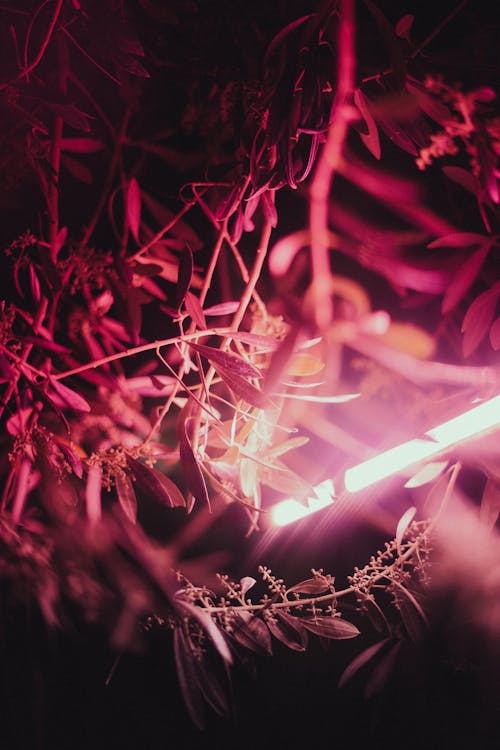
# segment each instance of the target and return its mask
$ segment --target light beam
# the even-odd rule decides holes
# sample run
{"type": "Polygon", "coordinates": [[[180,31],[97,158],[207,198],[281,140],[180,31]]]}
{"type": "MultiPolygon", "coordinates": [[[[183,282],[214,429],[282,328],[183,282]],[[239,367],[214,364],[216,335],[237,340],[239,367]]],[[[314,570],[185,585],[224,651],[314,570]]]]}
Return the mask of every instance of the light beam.
{"type": "MultiPolygon", "coordinates": [[[[344,476],[344,485],[347,491],[353,493],[357,492],[405,470],[416,464],[433,458],[464,441],[478,436],[500,427],[500,395],[481,403],[468,411],[429,430],[424,434],[428,439],[419,438],[407,441],[380,453],[348,469],[344,476]]],[[[283,526],[305,517],[327,506],[333,502],[335,494],[332,480],[326,480],[314,488],[317,497],[308,498],[305,505],[291,498],[282,501],[274,505],[270,512],[273,524],[277,526],[283,526]]]]}

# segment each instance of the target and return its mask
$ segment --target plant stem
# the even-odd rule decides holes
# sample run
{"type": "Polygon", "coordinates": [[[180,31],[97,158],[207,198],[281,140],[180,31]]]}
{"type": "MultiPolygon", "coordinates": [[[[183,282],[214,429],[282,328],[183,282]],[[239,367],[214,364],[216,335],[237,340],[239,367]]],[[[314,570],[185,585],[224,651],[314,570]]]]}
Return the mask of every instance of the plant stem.
{"type": "Polygon", "coordinates": [[[324,330],[332,320],[333,310],[331,295],[331,272],[329,256],[328,227],[330,189],[343,149],[352,115],[348,100],[351,95],[354,85],[355,56],[354,45],[355,34],[354,5],[353,0],[342,0],[339,18],[338,47],[338,79],[337,88],[330,115],[330,125],[325,143],[314,174],[310,190],[310,217],[312,278],[311,285],[313,312],[316,324],[320,330],[324,330]]]}

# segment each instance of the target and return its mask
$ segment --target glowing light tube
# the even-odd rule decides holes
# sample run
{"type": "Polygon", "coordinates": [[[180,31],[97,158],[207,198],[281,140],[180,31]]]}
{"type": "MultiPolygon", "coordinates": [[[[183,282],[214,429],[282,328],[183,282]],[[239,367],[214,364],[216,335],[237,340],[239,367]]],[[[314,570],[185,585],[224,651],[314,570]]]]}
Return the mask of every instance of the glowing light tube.
{"type": "MultiPolygon", "coordinates": [[[[471,438],[500,427],[500,395],[473,407],[468,411],[429,430],[425,434],[429,439],[413,439],[382,452],[371,458],[347,470],[344,477],[344,485],[347,491],[354,493],[407,469],[413,465],[432,458],[449,448],[471,438]]],[[[318,497],[309,498],[306,505],[290,498],[276,504],[271,510],[271,517],[274,525],[283,526],[305,517],[327,506],[333,501],[334,493],[333,481],[327,480],[314,488],[318,497]]]]}

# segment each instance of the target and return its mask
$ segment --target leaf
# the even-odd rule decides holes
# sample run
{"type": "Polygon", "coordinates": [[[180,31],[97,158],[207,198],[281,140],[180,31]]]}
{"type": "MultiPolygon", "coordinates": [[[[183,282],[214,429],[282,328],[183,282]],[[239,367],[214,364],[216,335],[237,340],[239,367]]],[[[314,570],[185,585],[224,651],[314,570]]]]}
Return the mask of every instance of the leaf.
{"type": "Polygon", "coordinates": [[[65,154],[61,154],[61,163],[75,179],[87,185],[91,185],[93,181],[93,177],[92,173],[88,167],[77,160],[65,154]]]}
{"type": "Polygon", "coordinates": [[[139,242],[139,233],[141,213],[141,195],[139,185],[135,178],[131,178],[128,185],[126,200],[126,213],[128,225],[136,242],[139,242]]]}
{"type": "Polygon", "coordinates": [[[409,507],[401,517],[398,522],[396,532],[396,538],[395,536],[398,552],[399,554],[403,554],[401,548],[403,538],[408,528],[416,513],[416,507],[409,507]]]}
{"type": "Polygon", "coordinates": [[[445,313],[449,312],[460,302],[474,282],[491,248],[491,242],[488,242],[473,253],[460,265],[452,276],[443,298],[442,305],[442,312],[445,313]]]}
{"type": "Polygon", "coordinates": [[[249,590],[255,585],[256,581],[253,577],[247,576],[240,579],[241,594],[242,594],[243,598],[249,590]]]}
{"type": "Polygon", "coordinates": [[[397,23],[395,28],[395,32],[397,36],[406,40],[410,42],[410,31],[413,25],[414,21],[414,16],[411,14],[404,14],[401,18],[397,23]]]}
{"type": "MultiPolygon", "coordinates": [[[[59,406],[64,406],[69,407],[77,411],[88,412],[92,411],[90,405],[85,398],[56,379],[49,374],[48,377],[48,381],[51,389],[59,398],[59,406]]],[[[53,399],[53,394],[49,394],[53,399]]]]}
{"type": "Polygon", "coordinates": [[[16,474],[16,488],[13,501],[12,510],[12,520],[14,524],[18,524],[22,516],[29,490],[29,485],[32,467],[32,461],[25,457],[21,461],[16,474]]]}
{"type": "Polygon", "coordinates": [[[94,138],[61,138],[61,149],[64,151],[68,151],[76,153],[84,153],[86,154],[98,152],[105,148],[104,144],[100,141],[94,138]]]}
{"type": "Polygon", "coordinates": [[[136,523],[137,519],[137,499],[131,480],[124,472],[118,471],[115,475],[115,484],[118,500],[121,507],[126,516],[132,523],[136,523]]]}
{"type": "Polygon", "coordinates": [[[393,71],[398,86],[403,86],[406,78],[406,68],[405,59],[400,40],[396,34],[393,27],[379,7],[370,0],[363,0],[373,17],[379,29],[389,55],[393,71]]]}
{"type": "Polygon", "coordinates": [[[14,379],[16,374],[14,368],[10,364],[8,360],[3,353],[0,352],[0,382],[8,382],[14,379]]]}
{"type": "Polygon", "coordinates": [[[236,612],[231,621],[232,628],[231,633],[232,637],[241,645],[257,653],[266,654],[272,654],[271,636],[267,626],[260,618],[246,611],[236,612]]]}
{"type": "Polygon", "coordinates": [[[215,368],[221,378],[234,394],[236,396],[249,404],[258,408],[264,408],[266,404],[270,403],[268,397],[261,391],[242,377],[228,369],[216,364],[215,368]]]}
{"type": "Polygon", "coordinates": [[[210,511],[210,501],[204,477],[202,471],[191,446],[187,429],[187,422],[190,417],[191,403],[189,400],[186,405],[179,414],[177,422],[177,434],[179,442],[179,448],[180,460],[183,473],[184,479],[189,490],[195,499],[206,504],[210,511]]]}
{"type": "Polygon", "coordinates": [[[468,357],[472,354],[482,341],[490,328],[495,312],[500,294],[500,284],[495,284],[492,288],[480,294],[470,305],[464,317],[461,330],[464,335],[462,345],[464,356],[468,357]]]}
{"type": "Polygon", "coordinates": [[[220,350],[216,348],[194,343],[195,342],[188,342],[189,346],[211,362],[211,363],[220,365],[226,370],[228,370],[244,378],[262,378],[262,373],[258,368],[250,362],[235,354],[220,350]]]}
{"type": "Polygon", "coordinates": [[[221,631],[217,626],[208,612],[204,611],[201,607],[192,604],[186,601],[178,600],[178,605],[196,619],[204,629],[209,636],[215,648],[226,664],[232,664],[233,659],[227,643],[221,631]]]}
{"type": "Polygon", "coordinates": [[[176,627],[173,634],[174,644],[174,655],[179,682],[183,698],[189,714],[194,723],[200,730],[204,729],[205,724],[204,715],[204,703],[196,672],[195,666],[194,657],[184,634],[180,627],[176,627]]]}
{"type": "Polygon", "coordinates": [[[500,316],[494,322],[490,329],[489,337],[492,348],[496,351],[496,350],[500,349],[500,316]]]}
{"type": "Polygon", "coordinates": [[[476,176],[463,168],[450,166],[448,167],[443,167],[442,170],[445,175],[454,182],[472,194],[477,194],[479,186],[479,184],[476,176]]]}
{"type": "Polygon", "coordinates": [[[489,237],[481,234],[469,232],[459,232],[445,235],[427,244],[428,249],[443,248],[469,248],[472,246],[488,242],[489,237]]]}
{"type": "Polygon", "coordinates": [[[307,579],[293,586],[287,590],[287,594],[292,593],[300,593],[310,595],[320,594],[330,589],[330,586],[328,582],[319,576],[318,577],[307,579]]]}
{"type": "Polygon", "coordinates": [[[74,473],[77,477],[81,479],[83,475],[83,462],[78,454],[71,445],[69,445],[61,440],[56,438],[59,447],[74,473]]]}
{"type": "Polygon", "coordinates": [[[442,461],[429,462],[405,483],[404,487],[411,488],[419,487],[429,483],[441,475],[448,465],[448,460],[442,461]]]}
{"type": "Polygon", "coordinates": [[[179,260],[177,280],[176,291],[176,302],[178,309],[182,305],[191,284],[194,267],[193,253],[188,243],[186,243],[180,256],[179,260]]]}
{"type": "Polygon", "coordinates": [[[382,656],[379,662],[372,672],[372,674],[367,682],[365,690],[365,697],[369,698],[379,693],[386,683],[391,674],[392,670],[401,647],[401,641],[398,641],[389,649],[387,653],[382,656]]]}
{"type": "Polygon", "coordinates": [[[411,640],[416,642],[421,638],[423,624],[429,625],[428,619],[421,606],[409,589],[393,578],[391,581],[391,586],[395,595],[396,605],[399,611],[405,627],[411,640]]]}
{"type": "Polygon", "coordinates": [[[138,486],[146,495],[160,503],[171,508],[178,507],[185,507],[186,503],[182,494],[175,484],[166,476],[154,468],[146,465],[128,455],[127,456],[127,463],[135,478],[138,486]]]}
{"type": "Polygon", "coordinates": [[[381,156],[380,140],[376,123],[368,107],[367,98],[359,88],[354,91],[354,102],[365,122],[368,129],[368,133],[359,133],[362,140],[368,149],[377,160],[379,160],[381,156]]]}
{"type": "Polygon", "coordinates": [[[277,610],[273,613],[273,617],[266,620],[266,623],[272,635],[290,649],[301,652],[305,651],[308,641],[308,636],[307,631],[302,624],[302,620],[287,613],[277,610]]]}
{"type": "Polygon", "coordinates": [[[356,626],[350,622],[338,617],[324,616],[317,616],[312,618],[304,617],[300,619],[301,624],[316,635],[331,639],[346,639],[356,637],[360,632],[356,626]]]}
{"type": "Polygon", "coordinates": [[[341,688],[348,682],[383,649],[390,640],[388,639],[384,639],[361,651],[350,663],[343,672],[339,680],[338,687],[341,688]]]}
{"type": "Polygon", "coordinates": [[[96,463],[89,466],[85,492],[86,504],[86,511],[89,522],[94,523],[98,522],[101,518],[102,513],[101,502],[102,476],[102,469],[100,464],[96,463]]]}
{"type": "Polygon", "coordinates": [[[494,478],[487,478],[482,495],[479,515],[480,521],[486,528],[490,530],[494,528],[497,522],[500,512],[500,485],[494,478]]]}
{"type": "Polygon", "coordinates": [[[229,301],[223,303],[217,304],[204,309],[204,315],[209,317],[213,317],[229,315],[233,314],[238,309],[239,305],[239,301],[229,301]]]}
{"type": "Polygon", "coordinates": [[[187,290],[184,300],[186,309],[192,319],[200,329],[205,330],[207,329],[204,313],[198,298],[194,294],[187,290]]]}
{"type": "Polygon", "coordinates": [[[320,372],[324,369],[324,362],[319,358],[308,354],[300,353],[295,355],[294,355],[286,369],[286,375],[292,377],[304,377],[314,375],[320,372]]]}

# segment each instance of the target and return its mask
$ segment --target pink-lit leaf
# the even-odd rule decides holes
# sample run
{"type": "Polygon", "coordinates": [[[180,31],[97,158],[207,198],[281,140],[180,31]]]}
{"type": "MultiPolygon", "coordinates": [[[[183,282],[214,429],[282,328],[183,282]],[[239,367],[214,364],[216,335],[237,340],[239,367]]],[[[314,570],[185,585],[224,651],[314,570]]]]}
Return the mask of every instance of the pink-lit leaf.
{"type": "Polygon", "coordinates": [[[178,308],[180,307],[185,298],[191,284],[193,274],[194,266],[193,254],[189,244],[186,243],[181,254],[179,261],[176,291],[176,303],[178,308]]]}
{"type": "Polygon", "coordinates": [[[191,403],[189,400],[186,405],[179,414],[177,422],[177,435],[179,443],[179,452],[181,465],[184,479],[189,490],[195,499],[206,504],[210,511],[210,502],[204,476],[192,448],[189,437],[187,423],[190,417],[191,409],[191,403]]]}
{"type": "Polygon", "coordinates": [[[87,519],[92,523],[98,522],[101,518],[102,512],[101,500],[102,478],[102,467],[97,463],[89,465],[85,494],[87,519]]]}
{"type": "Polygon", "coordinates": [[[278,492],[292,496],[299,501],[314,494],[314,487],[304,479],[282,463],[276,461],[276,465],[272,466],[259,464],[258,472],[259,480],[267,486],[278,492]]]}
{"type": "Polygon", "coordinates": [[[426,90],[411,83],[407,82],[406,87],[409,93],[415,97],[421,110],[429,117],[436,122],[444,126],[452,119],[452,115],[449,109],[438,99],[428,94],[426,90]]]}
{"type": "Polygon", "coordinates": [[[240,581],[241,593],[243,598],[249,590],[255,585],[256,581],[253,577],[245,576],[240,581]]]}
{"type": "Polygon", "coordinates": [[[46,350],[57,353],[68,353],[72,350],[67,347],[48,339],[44,338],[40,336],[20,336],[19,340],[25,343],[29,343],[46,350]]]}
{"type": "Polygon", "coordinates": [[[497,284],[490,289],[480,294],[470,305],[464,317],[462,325],[463,341],[462,343],[464,356],[468,357],[471,353],[472,354],[482,341],[488,332],[492,323],[500,294],[500,286],[497,284]]]}
{"type": "Polygon", "coordinates": [[[343,672],[339,680],[338,687],[341,688],[348,682],[367,664],[390,642],[389,639],[384,639],[361,651],[350,663],[343,672]]]}
{"type": "Polygon", "coordinates": [[[192,604],[186,601],[177,600],[179,607],[197,620],[209,636],[218,653],[226,664],[231,664],[233,660],[229,647],[221,631],[217,626],[208,612],[204,611],[201,607],[192,604]]]}
{"type": "Polygon", "coordinates": [[[265,352],[274,351],[279,345],[279,341],[269,336],[242,331],[235,331],[230,334],[232,339],[233,339],[257,348],[261,352],[265,352]]]}
{"type": "Polygon", "coordinates": [[[404,14],[401,18],[397,23],[395,27],[395,32],[397,36],[406,40],[410,42],[410,32],[414,22],[414,16],[410,14],[404,14]]]}
{"type": "Polygon", "coordinates": [[[76,450],[74,450],[72,446],[58,440],[59,447],[69,465],[76,476],[81,479],[83,475],[83,463],[81,459],[76,450]]]}
{"type": "Polygon", "coordinates": [[[472,194],[476,194],[478,190],[479,184],[476,176],[461,167],[456,167],[450,166],[448,167],[443,167],[442,171],[451,180],[472,194]]]}
{"type": "Polygon", "coordinates": [[[284,398],[288,398],[294,400],[304,401],[312,403],[333,403],[331,404],[345,403],[360,397],[361,393],[347,394],[341,394],[334,396],[317,396],[308,394],[286,393],[273,394],[284,398]]]}
{"type": "Polygon", "coordinates": [[[15,495],[14,496],[12,510],[12,519],[15,524],[19,522],[22,516],[29,490],[30,477],[32,469],[32,461],[25,457],[21,461],[17,471],[15,495]]]}
{"type": "Polygon", "coordinates": [[[500,512],[500,485],[494,478],[488,478],[485,483],[481,499],[480,512],[480,522],[490,530],[494,528],[497,522],[500,512]]]}
{"type": "Polygon", "coordinates": [[[0,351],[0,382],[8,382],[14,379],[16,373],[14,369],[10,364],[7,358],[0,351]]]}
{"type": "Polygon", "coordinates": [[[367,104],[367,98],[360,89],[356,89],[354,96],[354,102],[365,122],[368,129],[368,133],[358,133],[368,149],[376,159],[380,159],[381,154],[380,141],[377,126],[367,104]]]}
{"type": "Polygon", "coordinates": [[[187,290],[184,300],[185,306],[188,313],[199,328],[206,331],[207,327],[204,312],[198,298],[194,294],[187,290]]]}
{"type": "Polygon", "coordinates": [[[238,643],[247,648],[257,653],[266,654],[272,654],[272,648],[270,632],[264,622],[259,618],[247,611],[242,611],[235,614],[232,624],[232,629],[231,634],[238,643]]]}
{"type": "Polygon", "coordinates": [[[146,465],[128,455],[127,458],[127,463],[135,478],[138,489],[152,499],[170,508],[177,507],[185,507],[185,500],[182,494],[175,484],[166,476],[155,468],[146,465]]]}
{"type": "Polygon", "coordinates": [[[269,398],[261,391],[253,385],[245,378],[234,372],[218,364],[214,364],[215,369],[221,378],[234,394],[236,397],[245,401],[249,404],[258,408],[263,408],[270,403],[269,398]]]}
{"type": "Polygon", "coordinates": [[[190,716],[195,725],[200,729],[204,729],[205,724],[204,717],[204,703],[196,672],[195,663],[195,659],[190,648],[189,643],[183,632],[181,627],[176,627],[173,634],[174,642],[174,656],[180,687],[184,701],[190,716]]]}
{"type": "Polygon", "coordinates": [[[364,0],[365,4],[374,18],[384,42],[390,59],[395,79],[399,86],[403,86],[406,76],[406,69],[405,58],[400,40],[393,27],[379,7],[370,0],[364,0]]]}
{"type": "Polygon", "coordinates": [[[82,153],[86,154],[99,152],[105,147],[102,142],[94,138],[61,138],[61,149],[64,151],[68,151],[76,153],[82,153]]]}
{"type": "Polygon", "coordinates": [[[29,264],[29,276],[31,292],[33,299],[36,303],[40,303],[41,293],[40,282],[35,268],[33,264],[29,264]]]}
{"type": "Polygon", "coordinates": [[[135,178],[131,178],[127,189],[126,204],[126,213],[128,225],[136,242],[139,242],[139,233],[141,214],[141,194],[139,184],[135,178]]]}
{"type": "Polygon", "coordinates": [[[447,313],[457,305],[465,295],[474,282],[491,248],[491,242],[488,242],[470,255],[457,269],[453,275],[449,283],[443,298],[442,307],[443,313],[447,313]]]}
{"type": "Polygon", "coordinates": [[[264,393],[269,393],[273,391],[280,381],[294,352],[298,336],[298,328],[291,328],[282,341],[278,345],[272,355],[265,374],[263,389],[264,393]]]}
{"type": "Polygon", "coordinates": [[[92,173],[88,167],[72,157],[71,157],[66,154],[61,154],[61,163],[75,179],[87,185],[91,185],[93,181],[93,177],[92,173]]]}
{"type": "Polygon", "coordinates": [[[328,581],[323,578],[318,576],[318,577],[307,579],[293,586],[287,590],[287,594],[292,593],[299,593],[309,595],[313,595],[320,594],[330,589],[328,581]]]}
{"type": "Polygon", "coordinates": [[[277,225],[278,221],[278,217],[276,207],[270,195],[269,191],[265,191],[262,195],[261,200],[261,204],[265,219],[274,229],[277,225]]]}
{"type": "Polygon", "coordinates": [[[300,620],[302,625],[310,631],[319,636],[331,639],[348,639],[358,636],[360,632],[356,626],[350,622],[338,617],[324,616],[317,616],[313,617],[304,617],[300,620]]]}
{"type": "Polygon", "coordinates": [[[62,407],[68,407],[77,411],[90,412],[91,408],[87,400],[81,395],[53,377],[49,373],[48,380],[53,393],[49,394],[56,404],[62,407]],[[56,402],[54,398],[56,394],[59,398],[56,402]]]}
{"type": "Polygon", "coordinates": [[[176,381],[173,377],[162,375],[152,375],[150,376],[139,376],[120,380],[120,389],[126,393],[136,393],[143,396],[155,398],[156,397],[161,398],[165,395],[170,393],[176,381]]]}
{"type": "Polygon", "coordinates": [[[264,58],[264,64],[268,66],[270,59],[276,50],[276,49],[286,38],[288,36],[308,20],[316,16],[316,13],[310,13],[299,18],[291,22],[282,28],[272,39],[266,51],[264,58]]]}
{"type": "Polygon", "coordinates": [[[379,693],[386,684],[391,674],[398,654],[401,647],[401,642],[399,641],[390,648],[387,653],[382,656],[379,662],[374,669],[371,676],[367,681],[365,689],[365,697],[370,698],[379,693]]]}
{"type": "Polygon", "coordinates": [[[136,523],[137,517],[137,500],[134,488],[132,482],[125,472],[118,471],[115,475],[115,484],[118,500],[121,507],[126,516],[132,523],[136,523]]]}
{"type": "Polygon", "coordinates": [[[429,462],[424,466],[412,477],[403,485],[407,488],[413,488],[422,486],[431,482],[441,475],[448,465],[448,461],[438,461],[434,462],[429,462]]]}
{"type": "Polygon", "coordinates": [[[401,517],[398,522],[395,536],[397,547],[399,554],[402,554],[402,550],[401,547],[404,536],[416,513],[416,507],[409,507],[401,517]]]}
{"type": "Polygon", "coordinates": [[[286,236],[277,241],[270,253],[269,258],[269,268],[272,275],[279,277],[284,276],[288,271],[293,261],[300,250],[308,244],[309,240],[309,231],[303,230],[286,236]]]}
{"type": "Polygon", "coordinates": [[[469,232],[460,232],[446,235],[428,243],[427,247],[430,249],[441,248],[468,248],[488,241],[489,240],[488,236],[481,234],[469,232]]]}
{"type": "Polygon", "coordinates": [[[492,348],[496,351],[496,350],[500,349],[500,317],[497,317],[490,329],[489,337],[492,348]]]}
{"type": "Polygon", "coordinates": [[[410,637],[414,642],[418,641],[422,633],[423,624],[428,624],[428,619],[424,611],[412,592],[405,586],[393,579],[391,583],[395,597],[396,605],[399,611],[405,627],[410,637]]]}
{"type": "Polygon", "coordinates": [[[397,146],[404,151],[416,157],[418,153],[417,149],[413,140],[405,131],[401,125],[394,120],[377,115],[376,120],[388,138],[397,146]]]}
{"type": "Polygon", "coordinates": [[[267,626],[274,637],[292,650],[300,652],[305,651],[308,641],[308,637],[307,630],[304,628],[300,619],[284,612],[277,611],[273,613],[273,617],[266,620],[267,626]]]}
{"type": "Polygon", "coordinates": [[[213,317],[229,315],[233,314],[238,309],[239,305],[239,301],[230,301],[211,306],[203,310],[205,316],[209,317],[213,317]]]}
{"type": "Polygon", "coordinates": [[[216,348],[194,343],[195,342],[188,342],[189,346],[215,365],[219,365],[239,376],[243,378],[262,378],[262,373],[258,368],[250,362],[235,354],[220,350],[216,348]]]}

